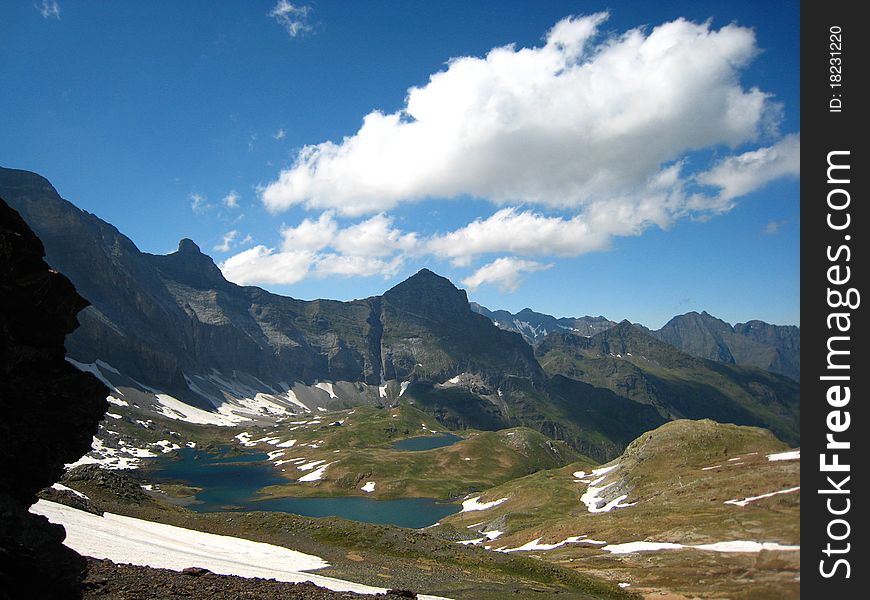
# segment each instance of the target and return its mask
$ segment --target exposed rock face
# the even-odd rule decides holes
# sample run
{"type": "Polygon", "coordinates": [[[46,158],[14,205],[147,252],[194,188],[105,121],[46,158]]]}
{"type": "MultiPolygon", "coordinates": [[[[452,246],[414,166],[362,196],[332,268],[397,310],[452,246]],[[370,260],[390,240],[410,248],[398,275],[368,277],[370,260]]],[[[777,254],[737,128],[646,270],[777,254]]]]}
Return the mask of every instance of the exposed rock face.
{"type": "Polygon", "coordinates": [[[92,375],[81,372],[65,361],[64,337],[77,327],[76,314],[88,305],[66,277],[50,269],[43,260],[44,250],[40,241],[16,212],[0,199],[0,415],[0,455],[4,459],[0,468],[0,595],[15,589],[16,582],[28,581],[28,595],[35,598],[74,598],[85,567],[83,558],[63,546],[64,529],[26,511],[36,500],[36,492],[60,479],[65,463],[73,462],[89,450],[92,437],[107,406],[106,397],[108,390],[92,375]]]}
{"type": "Polygon", "coordinates": [[[800,329],[795,326],[772,325],[758,320],[732,325],[706,313],[691,312],[673,318],[659,330],[650,332],[655,337],[693,356],[730,364],[753,366],[784,375],[796,381],[800,380],[800,329]]]}
{"type": "Polygon", "coordinates": [[[588,382],[597,387],[609,389],[621,397],[637,403],[655,407],[662,416],[668,419],[695,419],[712,418],[720,422],[766,427],[786,442],[797,444],[799,440],[800,404],[799,385],[789,378],[756,368],[727,364],[695,357],[653,337],[650,333],[626,321],[612,328],[589,338],[563,333],[549,335],[536,349],[538,358],[550,374],[558,374],[588,382]]]}
{"type": "Polygon", "coordinates": [[[505,310],[498,310],[492,311],[476,303],[470,303],[472,310],[487,317],[502,329],[519,333],[531,344],[535,345],[542,341],[549,333],[568,332],[583,336],[591,336],[613,327],[617,324],[602,316],[566,317],[558,318],[526,308],[515,314],[505,310]]]}
{"type": "MultiPolygon", "coordinates": [[[[144,253],[114,227],[61,198],[48,181],[34,173],[0,168],[0,190],[45,243],[47,262],[67,275],[93,304],[79,315],[82,326],[67,338],[68,356],[82,363],[106,362],[133,386],[150,386],[185,402],[210,410],[226,399],[214,381],[243,382],[251,393],[277,394],[298,382],[310,387],[319,382],[335,382],[342,387],[342,409],[358,404],[390,404],[402,392],[448,427],[490,429],[522,425],[567,442],[580,451],[601,460],[615,457],[633,438],[671,418],[684,416],[720,418],[753,425],[786,421],[788,431],[795,431],[795,407],[760,407],[766,418],[760,421],[747,415],[769,399],[767,382],[757,391],[740,392],[740,399],[692,399],[711,390],[689,381],[679,389],[639,372],[621,376],[627,365],[609,355],[627,349],[624,333],[637,348],[667,347],[673,356],[659,351],[657,360],[674,359],[666,368],[681,367],[691,357],[647,335],[643,339],[603,318],[558,320],[526,310],[514,315],[539,333],[554,327],[560,331],[538,342],[539,363],[531,346],[516,332],[497,328],[489,318],[474,311],[464,291],[426,268],[379,296],[346,302],[327,300],[298,300],[226,281],[217,265],[190,240],[182,239],[176,252],[161,257],[144,253]],[[595,363],[596,369],[578,368],[574,350],[592,351],[584,336],[598,328],[596,350],[604,360],[595,363]],[[554,356],[544,358],[551,336],[566,336],[582,341],[568,343],[554,356]],[[686,402],[678,408],[667,399],[675,393],[686,402]],[[610,370],[621,374],[615,384],[610,370]]],[[[726,370],[720,380],[744,375],[726,370]]]]}

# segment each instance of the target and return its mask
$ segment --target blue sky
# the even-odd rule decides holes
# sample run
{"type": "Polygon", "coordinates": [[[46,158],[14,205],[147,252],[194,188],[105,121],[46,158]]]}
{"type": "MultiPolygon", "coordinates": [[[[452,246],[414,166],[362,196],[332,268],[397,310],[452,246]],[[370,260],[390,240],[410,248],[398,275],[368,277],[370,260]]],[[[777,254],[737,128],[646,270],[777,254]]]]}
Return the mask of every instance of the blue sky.
{"type": "Polygon", "coordinates": [[[703,309],[732,323],[757,318],[780,324],[799,324],[799,14],[797,2],[286,2],[38,2],[4,2],[0,10],[0,165],[36,171],[50,179],[62,196],[115,225],[145,252],[170,253],[182,237],[191,237],[222,266],[229,279],[300,298],[354,298],[378,294],[425,266],[446,276],[485,306],[516,311],[526,307],[559,316],[602,315],[658,327],[675,314],[703,309]]]}

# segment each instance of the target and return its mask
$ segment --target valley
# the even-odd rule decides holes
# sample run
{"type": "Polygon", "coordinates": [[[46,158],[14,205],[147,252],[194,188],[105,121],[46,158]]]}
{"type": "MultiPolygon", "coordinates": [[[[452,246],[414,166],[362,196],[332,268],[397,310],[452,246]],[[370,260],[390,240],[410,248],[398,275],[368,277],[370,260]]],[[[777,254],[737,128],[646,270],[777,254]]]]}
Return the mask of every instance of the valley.
{"type": "MultiPolygon", "coordinates": [[[[75,528],[96,528],[137,539],[136,564],[158,567],[196,566],[183,550],[195,531],[307,553],[322,561],[317,575],[379,589],[411,589],[433,596],[455,598],[537,597],[541,594],[570,598],[790,598],[799,596],[800,502],[800,388],[793,376],[795,332],[763,325],[716,327],[723,349],[714,356],[680,320],[667,328],[671,337],[635,324],[596,317],[558,319],[531,312],[486,311],[448,280],[425,268],[379,295],[352,301],[298,300],[231,283],[193,241],[182,238],[176,251],[163,256],[143,253],[116,228],[61,198],[47,180],[22,170],[0,169],[0,190],[44,242],[48,265],[67,274],[92,304],[79,314],[80,327],[66,339],[66,363],[106,387],[108,405],[87,453],[71,463],[57,485],[40,492],[45,503],[35,509],[75,528]],[[165,524],[175,558],[153,562],[153,540],[133,532],[155,528],[165,524]],[[120,529],[119,517],[146,521],[120,529]]],[[[85,533],[70,536],[84,554],[98,552],[85,533]]],[[[245,575],[247,566],[230,563],[225,574],[245,575]]],[[[108,559],[133,560],[120,549],[108,559]]],[[[296,582],[297,570],[279,571],[296,582]]]]}

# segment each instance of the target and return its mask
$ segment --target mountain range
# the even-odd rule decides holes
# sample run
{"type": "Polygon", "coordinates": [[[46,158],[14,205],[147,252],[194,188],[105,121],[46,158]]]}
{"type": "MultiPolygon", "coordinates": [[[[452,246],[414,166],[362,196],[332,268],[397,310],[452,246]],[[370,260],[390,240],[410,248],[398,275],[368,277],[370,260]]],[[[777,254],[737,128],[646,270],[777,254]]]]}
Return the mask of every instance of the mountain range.
{"type": "MultiPolygon", "coordinates": [[[[657,331],[636,324],[652,336],[693,356],[727,364],[753,366],[789,377],[798,382],[800,378],[800,327],[776,325],[757,320],[732,325],[704,311],[700,313],[693,311],[673,318],[657,331]]],[[[540,343],[551,333],[567,332],[577,335],[588,337],[614,327],[617,323],[602,316],[558,318],[526,308],[515,314],[505,310],[490,310],[472,301],[471,309],[489,318],[499,328],[521,334],[533,347],[540,343]]]]}
{"type": "MultiPolygon", "coordinates": [[[[536,320],[537,350],[522,335],[502,328],[507,316],[470,305],[465,292],[426,268],[379,296],[346,302],[327,300],[302,301],[227,281],[216,265],[192,240],[182,239],[176,252],[164,256],[144,253],[113,226],[63,200],[47,179],[30,172],[0,168],[0,194],[24,219],[44,243],[47,263],[67,276],[92,305],[79,314],[80,327],[67,338],[67,359],[111,385],[138,389],[151,396],[160,414],[187,414],[170,400],[240,418],[393,403],[403,394],[449,427],[490,429],[527,425],[601,461],[618,455],[633,438],[675,417],[710,418],[769,428],[789,443],[797,440],[799,389],[792,380],[756,369],[725,365],[691,356],[626,322],[615,325],[603,318],[536,320]],[[622,358],[629,353],[643,355],[648,364],[622,358]]],[[[520,322],[532,323],[533,311],[522,311],[520,322]]],[[[719,337],[733,344],[736,335],[719,337]]],[[[754,355],[748,350],[731,357],[754,355]]]]}

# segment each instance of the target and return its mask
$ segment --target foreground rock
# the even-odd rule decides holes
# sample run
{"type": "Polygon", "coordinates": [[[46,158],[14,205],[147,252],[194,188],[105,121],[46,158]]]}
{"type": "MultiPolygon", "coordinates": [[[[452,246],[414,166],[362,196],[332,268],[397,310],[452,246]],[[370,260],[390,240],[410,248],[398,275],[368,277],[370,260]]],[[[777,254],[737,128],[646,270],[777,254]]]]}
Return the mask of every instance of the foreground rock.
{"type": "Polygon", "coordinates": [[[92,375],[81,372],[65,361],[64,337],[77,327],[76,314],[89,303],[78,295],[67,278],[53,270],[43,261],[44,251],[42,244],[16,212],[0,198],[0,415],[0,578],[0,597],[76,598],[85,567],[84,558],[62,545],[65,534],[62,527],[51,524],[44,518],[29,514],[28,507],[35,502],[37,491],[60,479],[65,463],[74,461],[88,451],[99,421],[107,408],[106,397],[108,390],[92,375]],[[26,595],[18,593],[26,585],[26,595]]]}
{"type": "Polygon", "coordinates": [[[416,594],[400,591],[383,595],[365,595],[349,592],[334,592],[309,583],[287,583],[270,580],[221,575],[215,574],[205,569],[193,568],[186,569],[182,572],[123,564],[116,564],[109,561],[89,558],[87,577],[84,582],[84,600],[98,599],[105,600],[173,600],[177,599],[192,600],[204,599],[213,600],[235,600],[242,598],[249,600],[297,599],[316,600],[330,600],[364,598],[415,598],[416,594]]]}

